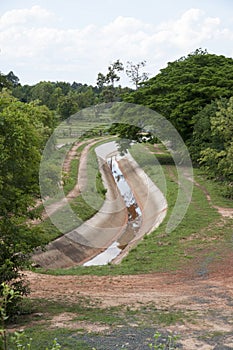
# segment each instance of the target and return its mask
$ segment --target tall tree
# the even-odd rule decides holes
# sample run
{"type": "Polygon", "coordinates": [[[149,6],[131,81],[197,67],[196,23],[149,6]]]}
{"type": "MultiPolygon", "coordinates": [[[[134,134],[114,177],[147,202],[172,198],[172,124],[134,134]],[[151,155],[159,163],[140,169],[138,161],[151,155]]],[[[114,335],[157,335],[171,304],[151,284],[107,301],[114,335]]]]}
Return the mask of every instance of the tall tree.
{"type": "Polygon", "coordinates": [[[6,77],[5,75],[0,72],[0,91],[4,88],[8,88],[12,87],[9,85],[11,85],[9,81],[6,77]]]}
{"type": "Polygon", "coordinates": [[[123,71],[124,69],[123,65],[120,61],[119,58],[117,61],[111,64],[108,68],[108,72],[106,76],[106,82],[109,83],[114,87],[114,83],[120,80],[119,72],[123,71]]]}
{"type": "Polygon", "coordinates": [[[99,74],[98,72],[97,81],[97,85],[99,89],[102,89],[104,86],[106,82],[106,77],[100,72],[99,74]]]}
{"type": "Polygon", "coordinates": [[[126,73],[130,80],[130,82],[134,84],[137,91],[139,84],[148,80],[149,74],[145,72],[140,72],[141,68],[143,68],[146,66],[146,62],[145,60],[135,64],[134,64],[130,61],[127,62],[126,73]]]}
{"type": "Polygon", "coordinates": [[[108,102],[112,102],[119,99],[119,89],[116,89],[114,85],[115,83],[116,82],[120,80],[119,72],[123,71],[124,69],[123,65],[120,61],[119,59],[113,63],[108,67],[108,71],[106,75],[102,74],[103,73],[98,73],[97,80],[97,85],[99,89],[101,92],[100,97],[100,101],[108,102]]]}
{"type": "Polygon", "coordinates": [[[6,75],[6,79],[10,82],[13,87],[15,87],[19,85],[19,78],[11,71],[6,75]]]}

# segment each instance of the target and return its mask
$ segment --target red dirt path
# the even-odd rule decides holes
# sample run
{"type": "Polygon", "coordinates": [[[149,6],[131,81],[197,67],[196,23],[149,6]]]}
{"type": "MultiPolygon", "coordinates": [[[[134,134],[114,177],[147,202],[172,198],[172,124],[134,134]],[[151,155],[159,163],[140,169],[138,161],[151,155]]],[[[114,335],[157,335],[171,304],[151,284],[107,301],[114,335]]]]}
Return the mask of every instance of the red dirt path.
{"type": "MultiPolygon", "coordinates": [[[[151,303],[159,310],[180,310],[184,312],[195,312],[195,322],[187,322],[184,324],[178,324],[165,328],[174,331],[182,335],[182,341],[184,348],[189,350],[196,349],[210,350],[214,348],[201,341],[196,338],[195,334],[199,332],[220,332],[230,334],[233,330],[232,314],[233,296],[233,253],[226,255],[224,262],[222,261],[208,266],[208,274],[203,277],[199,277],[193,267],[176,273],[161,273],[121,276],[52,276],[28,272],[27,276],[30,282],[31,290],[30,298],[43,298],[56,301],[78,302],[80,296],[87,297],[94,301],[98,301],[102,307],[125,305],[132,307],[137,307],[151,303]]],[[[226,345],[230,346],[231,340],[233,345],[233,337],[229,336],[226,345]]]]}

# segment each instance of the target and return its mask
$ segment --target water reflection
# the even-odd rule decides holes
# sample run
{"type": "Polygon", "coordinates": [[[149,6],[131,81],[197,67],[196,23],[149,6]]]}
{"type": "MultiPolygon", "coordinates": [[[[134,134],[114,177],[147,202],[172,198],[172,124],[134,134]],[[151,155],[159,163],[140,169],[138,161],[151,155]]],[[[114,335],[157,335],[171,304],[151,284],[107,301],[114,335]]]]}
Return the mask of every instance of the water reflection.
{"type": "Polygon", "coordinates": [[[128,215],[128,222],[126,228],[117,241],[113,242],[106,250],[84,264],[84,266],[101,265],[106,265],[119,255],[121,252],[136,235],[141,225],[142,213],[130,188],[119,166],[118,161],[123,157],[115,156],[107,159],[107,163],[111,170],[113,176],[121,195],[123,198],[127,209],[128,215]]]}
{"type": "Polygon", "coordinates": [[[133,194],[131,189],[128,184],[124,176],[119,167],[118,160],[117,156],[110,158],[107,161],[109,166],[111,170],[116,183],[123,198],[127,208],[128,212],[128,217],[129,221],[133,221],[137,218],[141,217],[142,214],[140,209],[133,194]]]}
{"type": "Polygon", "coordinates": [[[124,249],[129,243],[129,242],[135,238],[141,226],[142,222],[142,213],[139,207],[131,189],[127,182],[127,180],[123,174],[120,168],[119,163],[122,157],[118,155],[113,157],[112,157],[107,160],[120,193],[124,200],[127,209],[128,215],[128,222],[124,231],[118,239],[118,248],[124,249]]]}

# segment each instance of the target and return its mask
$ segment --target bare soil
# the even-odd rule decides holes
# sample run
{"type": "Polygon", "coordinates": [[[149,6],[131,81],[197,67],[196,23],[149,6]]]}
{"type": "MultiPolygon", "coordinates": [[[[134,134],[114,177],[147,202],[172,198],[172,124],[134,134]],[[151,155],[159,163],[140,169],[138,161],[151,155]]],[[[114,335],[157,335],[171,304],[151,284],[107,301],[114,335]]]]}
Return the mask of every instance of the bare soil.
{"type": "MultiPolygon", "coordinates": [[[[228,252],[223,261],[208,265],[208,273],[200,277],[197,272],[198,264],[175,273],[161,273],[121,276],[51,276],[29,272],[27,274],[31,289],[30,298],[42,298],[57,301],[78,302],[80,296],[87,297],[96,302],[104,308],[111,306],[127,305],[132,308],[138,308],[152,303],[158,310],[171,311],[194,312],[193,319],[184,323],[166,327],[166,331],[178,332],[181,336],[181,343],[184,349],[215,349],[219,341],[212,339],[216,333],[222,336],[220,342],[223,346],[218,349],[233,349],[233,320],[232,316],[233,296],[233,253],[228,252]],[[210,339],[202,339],[203,335],[209,335],[210,339]]],[[[53,319],[53,326],[66,328],[75,327],[72,315],[62,315],[53,319]]],[[[108,329],[97,324],[92,324],[83,322],[81,327],[90,331],[102,332],[108,329]]]]}

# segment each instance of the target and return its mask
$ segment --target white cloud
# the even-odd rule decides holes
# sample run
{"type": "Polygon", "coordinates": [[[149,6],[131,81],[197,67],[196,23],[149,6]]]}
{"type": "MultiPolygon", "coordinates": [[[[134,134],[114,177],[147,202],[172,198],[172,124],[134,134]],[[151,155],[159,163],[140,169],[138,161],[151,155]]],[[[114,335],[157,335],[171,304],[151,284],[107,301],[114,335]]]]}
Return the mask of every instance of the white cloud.
{"type": "Polygon", "coordinates": [[[125,33],[132,33],[132,34],[138,31],[139,29],[145,31],[149,31],[152,26],[145,23],[137,19],[130,17],[125,17],[119,16],[112,22],[104,26],[101,30],[101,31],[104,35],[108,35],[115,36],[115,35],[120,36],[125,35],[125,33]]]}
{"type": "Polygon", "coordinates": [[[189,50],[195,46],[199,46],[203,44],[204,41],[213,38],[215,38],[220,26],[220,18],[215,18],[205,17],[205,13],[199,9],[194,9],[194,8],[185,12],[180,18],[175,21],[163,24],[159,29],[156,35],[156,38],[160,44],[165,43],[185,50],[189,50]]]}
{"type": "Polygon", "coordinates": [[[33,76],[34,80],[47,79],[57,80],[62,79],[71,80],[72,71],[80,81],[93,83],[98,72],[106,69],[110,62],[120,58],[124,63],[128,60],[136,62],[146,59],[149,67],[160,67],[170,60],[185,55],[199,47],[208,48],[207,43],[217,47],[223,45],[224,40],[232,41],[233,33],[230,29],[223,27],[219,18],[209,17],[199,9],[190,9],[175,20],[159,24],[149,24],[135,18],[119,16],[111,22],[103,26],[95,26],[91,24],[81,29],[62,29],[58,26],[52,13],[38,6],[34,6],[30,9],[14,10],[5,13],[0,19],[0,38],[1,58],[10,71],[17,67],[23,72],[22,66],[33,76]]]}
{"type": "Polygon", "coordinates": [[[50,12],[45,9],[44,9],[39,6],[35,5],[29,9],[17,9],[9,11],[6,12],[0,19],[0,28],[7,28],[13,25],[19,25],[26,24],[29,22],[34,21],[34,24],[38,21],[51,19],[53,16],[50,12]]]}

